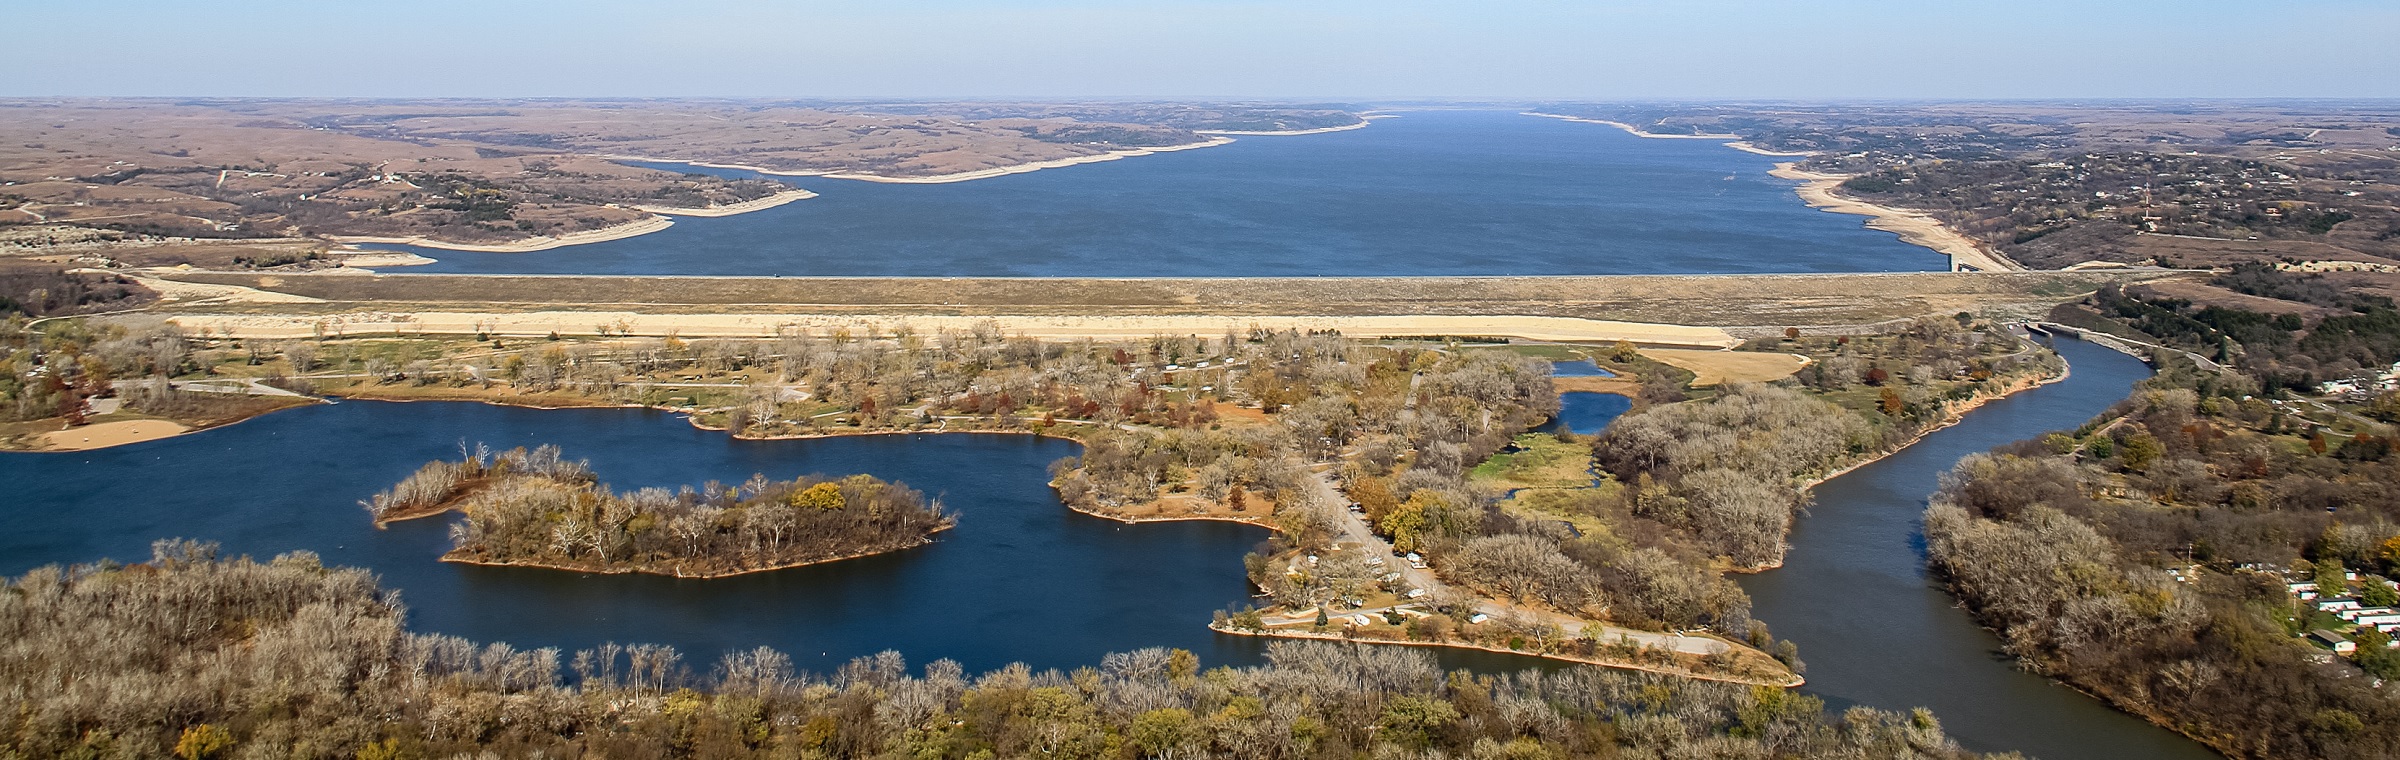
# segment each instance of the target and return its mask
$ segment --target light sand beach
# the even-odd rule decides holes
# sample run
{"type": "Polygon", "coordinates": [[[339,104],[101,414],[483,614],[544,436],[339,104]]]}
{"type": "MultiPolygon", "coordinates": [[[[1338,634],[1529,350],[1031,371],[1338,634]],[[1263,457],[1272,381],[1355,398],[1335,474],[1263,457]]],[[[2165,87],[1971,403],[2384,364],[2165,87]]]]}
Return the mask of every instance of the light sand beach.
{"type": "MultiPolygon", "coordinates": [[[[2022,267],[1949,228],[1936,219],[1920,213],[1871,204],[1839,196],[1833,190],[1849,176],[1808,172],[1797,168],[1797,162],[1777,163],[1769,175],[1806,182],[1797,192],[1806,204],[1824,211],[1869,216],[1868,227],[1897,234],[1905,242],[1929,248],[1951,258],[1954,270],[1962,268],[1978,271],[2023,271],[2022,267]]],[[[1725,146],[1748,153],[1776,157],[1806,157],[1813,153],[1774,151],[1758,147],[1732,134],[1675,135],[1650,133],[1621,122],[1528,111],[1524,115],[1612,126],[1642,138],[1727,140],[1725,146]]]]}
{"type": "Polygon", "coordinates": [[[84,451],[166,438],[188,432],[191,428],[169,420],[128,420],[98,423],[80,427],[43,433],[35,439],[39,450],[54,451],[84,451]]]}
{"type": "Polygon", "coordinates": [[[779,192],[766,197],[739,203],[699,208],[644,205],[636,205],[631,208],[663,215],[711,218],[729,216],[772,208],[803,199],[818,197],[818,193],[797,188],[779,192]]]}
{"type": "Polygon", "coordinates": [[[771,169],[752,165],[716,163],[649,156],[616,155],[604,156],[613,160],[684,164],[692,166],[750,171],[773,176],[816,177],[896,184],[940,184],[969,181],[1062,167],[1224,145],[1234,141],[1229,137],[1216,136],[1201,142],[1162,147],[1114,150],[1098,154],[946,174],[917,177],[898,177],[860,172],[795,171],[771,169]]]}
{"type": "Polygon", "coordinates": [[[399,244],[458,251],[509,253],[542,251],[566,246],[602,242],[633,237],[666,229],[674,223],[670,218],[655,215],[646,219],[615,226],[555,236],[537,236],[502,244],[471,244],[447,242],[418,236],[396,237],[337,236],[329,238],[342,243],[366,243],[399,244]]]}
{"type": "Polygon", "coordinates": [[[415,266],[436,263],[435,259],[407,252],[371,251],[348,253],[336,250],[332,254],[335,260],[346,268],[366,268],[415,266]]]}
{"type": "Polygon", "coordinates": [[[1368,117],[1357,123],[1341,126],[1296,130],[1258,131],[1238,130],[1194,130],[1197,134],[1229,136],[1294,136],[1318,134],[1362,129],[1370,125],[1372,117],[1368,117]]]}
{"type": "Polygon", "coordinates": [[[1724,143],[1726,146],[1743,152],[1772,157],[1804,157],[1816,155],[1812,152],[1800,151],[1777,151],[1759,147],[1749,141],[1737,141],[1724,143]]]}
{"type": "Polygon", "coordinates": [[[1202,142],[1163,147],[1116,150],[1098,154],[972,171],[921,177],[893,177],[864,173],[827,173],[819,175],[829,178],[896,184],[939,184],[968,181],[1084,164],[1119,160],[1125,158],[1219,146],[1233,142],[1232,138],[1218,136],[1202,142]]]}
{"type": "Polygon", "coordinates": [[[1621,122],[1528,111],[1520,115],[1558,119],[1571,122],[1607,125],[1618,128],[1638,137],[1656,139],[1686,139],[1732,141],[1740,140],[1739,135],[1702,133],[1696,134],[1665,134],[1648,132],[1632,125],[1621,122]]]}
{"type": "Polygon", "coordinates": [[[1793,162],[1778,163],[1770,175],[1780,178],[1804,181],[1797,193],[1807,205],[1829,212],[1869,216],[1867,227],[1896,233],[1905,242],[1926,247],[1950,257],[1955,268],[1962,267],[1979,271],[2019,271],[2023,268],[1951,229],[1939,221],[1925,214],[1868,203],[1840,196],[1834,191],[1849,176],[1803,171],[1793,162]]]}
{"type": "Polygon", "coordinates": [[[188,282],[162,279],[138,271],[110,270],[87,270],[92,271],[104,271],[108,274],[127,277],[159,294],[164,301],[190,302],[214,299],[231,302],[274,303],[323,303],[323,299],[306,296],[266,291],[244,286],[188,282]]]}
{"type": "Polygon", "coordinates": [[[1611,343],[1622,339],[1643,344],[1727,348],[1741,343],[1720,328],[1538,316],[1395,315],[1391,316],[1256,316],[1188,315],[1066,316],[1001,315],[997,316],[771,314],[649,314],[621,311],[445,312],[368,311],[326,315],[258,315],[236,314],[177,315],[169,320],[192,332],[242,338],[290,338],[316,336],[479,334],[537,337],[551,335],[599,335],[604,328],[614,335],[705,337],[770,337],[796,329],[821,334],[837,329],[888,334],[905,327],[921,333],[970,329],[982,323],[994,323],[1005,333],[1043,339],[1119,339],[1181,334],[1220,335],[1230,329],[1335,330],[1356,337],[1502,336],[1545,341],[1611,343]]]}

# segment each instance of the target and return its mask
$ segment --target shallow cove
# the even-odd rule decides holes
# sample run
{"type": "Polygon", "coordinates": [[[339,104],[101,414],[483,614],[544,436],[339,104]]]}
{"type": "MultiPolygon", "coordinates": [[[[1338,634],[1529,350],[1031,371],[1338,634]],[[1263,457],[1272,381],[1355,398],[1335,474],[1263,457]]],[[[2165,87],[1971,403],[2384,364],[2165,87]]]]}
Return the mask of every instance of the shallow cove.
{"type": "MultiPolygon", "coordinates": [[[[670,229],[636,237],[530,253],[473,253],[398,246],[441,261],[393,271],[550,274],[946,276],[1364,276],[1924,271],[1948,269],[1946,258],[1864,226],[1864,218],[1809,209],[1794,193],[1795,182],[1766,176],[1777,159],[1736,151],[1712,141],[1639,139],[1612,127],[1498,112],[1417,111],[1349,131],[1303,136],[1244,136],[1227,145],[948,184],[910,185],[805,177],[778,178],[821,195],[767,210],[721,218],[680,218],[670,229]]],[[[741,177],[753,173],[673,164],[644,165],[741,177]]]]}
{"type": "Polygon", "coordinates": [[[2201,745],[2015,666],[1996,637],[1978,626],[1927,574],[1921,516],[1940,476],[1966,455],[2050,431],[2074,428],[2127,396],[2131,386],[2152,373],[2139,359],[2068,338],[2054,346],[2072,367],[2069,379],[1989,403],[1951,427],[1931,434],[1907,449],[1817,486],[1814,506],[1796,524],[1783,568],[1740,578],[1753,599],[1753,613],[1779,637],[1794,640],[1808,666],[1806,691],[1825,698],[1837,709],[1856,704],[1896,710],[1930,707],[1950,734],[1971,749],[1990,752],[2014,750],[2045,760],[2217,757],[2201,745]]]}
{"type": "Polygon", "coordinates": [[[1205,630],[1212,612],[1248,598],[1239,557],[1267,534],[1252,526],[1210,522],[1125,525],[1072,513],[1046,487],[1046,464],[1078,451],[1072,442],[1019,435],[891,435],[787,441],[741,441],[693,428],[677,415],[630,409],[538,410],[452,402],[347,402],[293,410],[181,438],[79,454],[0,454],[0,479],[13,496],[0,510],[0,572],[16,574],[42,564],[147,559],[151,540],[176,536],[218,541],[230,552],[264,557],[296,549],[316,550],[327,563],[371,568],[409,605],[413,629],[528,647],[583,648],[606,641],[671,643],[703,672],[723,651],[769,645],[789,653],[801,667],[824,672],[853,657],[896,648],[918,663],[948,656],[975,672],[1022,660],[1038,668],[1096,664],[1103,653],[1153,645],[1192,649],[1213,665],[1256,662],[1259,643],[1205,630]],[[617,488],[741,481],[756,472],[776,478],[864,472],[908,484],[942,499],[961,524],[928,546],[862,559],[713,580],[468,566],[437,561],[447,546],[448,515],[374,529],[357,502],[435,458],[455,458],[460,440],[506,447],[556,442],[617,488]]]}
{"type": "MultiPolygon", "coordinates": [[[[227,553],[265,558],[297,549],[316,551],[327,564],[370,568],[407,603],[412,630],[522,646],[579,649],[609,641],[672,645],[700,672],[728,651],[768,646],[790,653],[798,667],[825,673],[852,658],[897,649],[917,664],[950,657],[975,673],[1022,661],[1038,669],[1097,665],[1102,654],[1152,646],[1188,648],[1212,666],[1261,664],[1267,639],[1215,634],[1205,628],[1214,611],[1250,601],[1240,557],[1269,535],[1263,527],[1212,521],[1125,524],[1072,512],[1047,487],[1046,465],[1080,450],[1073,442],[1027,435],[952,433],[748,442],[692,427],[679,415],[645,409],[534,409],[461,402],[345,402],[286,411],[178,438],[72,454],[0,453],[0,478],[13,497],[0,505],[0,573],[15,575],[45,564],[146,560],[156,538],[184,537],[220,542],[227,553]],[[602,480],[620,489],[803,475],[866,473],[905,483],[941,500],[960,522],[930,545],[872,557],[709,580],[443,563],[450,515],[400,522],[378,532],[357,503],[434,459],[456,459],[461,440],[501,448],[559,443],[569,457],[589,459],[602,480]]],[[[1531,657],[1441,649],[1442,666],[1490,671],[1557,665],[1531,657]]]]}

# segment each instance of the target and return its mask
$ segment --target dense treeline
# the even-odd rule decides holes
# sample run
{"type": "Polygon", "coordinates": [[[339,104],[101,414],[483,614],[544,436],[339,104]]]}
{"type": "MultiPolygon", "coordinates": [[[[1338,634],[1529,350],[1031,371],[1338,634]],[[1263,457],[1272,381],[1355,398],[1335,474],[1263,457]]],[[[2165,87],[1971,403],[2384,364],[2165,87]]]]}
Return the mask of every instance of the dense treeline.
{"type": "Polygon", "coordinates": [[[1867,423],[1842,408],[1792,390],[1768,386],[1737,385],[1709,401],[1664,406],[1618,420],[1596,446],[1602,464],[1632,486],[1631,513],[1695,535],[1709,550],[1752,568],[1780,563],[1792,513],[1802,505],[1799,485],[1878,443],[1867,423]]]}
{"type": "Polygon", "coordinates": [[[59,269],[23,268],[0,260],[0,317],[18,314],[41,317],[137,307],[155,299],[157,295],[131,280],[117,275],[72,273],[59,269]]]}
{"type": "MultiPolygon", "coordinates": [[[[1710,631],[1765,651],[1797,669],[1797,651],[1750,617],[1750,599],[1724,572],[1777,565],[1806,484],[1839,467],[1896,447],[1966,403],[2056,373],[2055,356],[1992,325],[1962,317],[1925,319],[1883,336],[1762,340],[1757,348],[1804,353],[1815,360],[1797,376],[1775,385],[1734,384],[1699,399],[1673,403],[1644,392],[1651,404],[1619,419],[1596,440],[1566,436],[1569,445],[1589,445],[1604,478],[1593,488],[1526,490],[1501,501],[1461,481],[1431,443],[1409,455],[1379,461],[1367,446],[1344,467],[1345,493],[1362,507],[1368,521],[1403,550],[1421,551],[1445,581],[1481,595],[1631,628],[1710,631]],[[1557,517],[1584,520],[1579,531],[1557,517]]],[[[1542,621],[1497,618],[1498,632],[1458,624],[1476,609],[1472,600],[1436,596],[1431,605],[1445,614],[1427,624],[1410,624],[1410,635],[1423,639],[1465,635],[1566,651],[1608,644],[1607,636],[1544,630],[1542,621]]],[[[1338,560],[1293,577],[1270,563],[1253,561],[1252,576],[1284,607],[1306,608],[1361,584],[1362,571],[1338,560]]],[[[1643,379],[1645,387],[1666,374],[1651,370],[1643,379]]],[[[1733,663],[1719,663],[1716,672],[1734,673],[1733,663]]],[[[1303,532],[1292,546],[1313,546],[1303,532]]]]}
{"type": "Polygon", "coordinates": [[[685,576],[729,575],[884,552],[920,545],[953,521],[919,491],[862,474],[834,480],[817,474],[780,482],[757,475],[735,487],[712,482],[675,491],[650,487],[621,493],[595,481],[586,462],[564,460],[555,446],[516,450],[495,454],[478,449],[459,462],[432,462],[395,487],[363,503],[379,521],[416,517],[454,508],[465,516],[450,528],[455,547],[444,559],[481,563],[529,565],[607,572],[639,572],[685,576]]]}
{"type": "MultiPolygon", "coordinates": [[[[1619,419],[1597,440],[1561,435],[1566,446],[1590,446],[1606,476],[1595,487],[1530,489],[1512,495],[1488,491],[1464,477],[1475,465],[1510,444],[1547,398],[1530,387],[1547,372],[1502,352],[1463,352],[1454,359],[1334,363],[1364,383],[1309,382],[1310,400],[1282,413],[1287,421],[1312,404],[1353,415],[1299,427],[1340,451],[1341,489],[1369,526],[1401,552],[1419,552],[1443,580],[1417,603],[1432,615],[1390,617],[1391,631],[1372,621],[1357,636],[1397,636],[1662,665],[1645,652],[1610,652],[1614,640],[1602,623],[1651,630],[1707,630],[1772,654],[1788,667],[1799,667],[1797,651],[1750,617],[1750,599],[1724,572],[1777,564],[1806,483],[1859,458],[1890,449],[1954,413],[1957,406],[2055,373],[2055,356],[1992,325],[1964,316],[1922,320],[1890,335],[1760,341],[1766,350],[1805,351],[1814,360],[1799,377],[1774,385],[1732,385],[1690,402],[1681,383],[1657,367],[1641,370],[1646,407],[1619,419]],[[1415,375],[1414,406],[1386,395],[1415,375]],[[1410,426],[1377,426],[1378,410],[1395,409],[1410,426]],[[1652,385],[1672,386],[1673,394],[1651,393],[1652,385]],[[1513,602],[1497,609],[1480,599],[1513,602]]],[[[1370,598],[1410,593],[1410,582],[1349,552],[1317,551],[1344,536],[1338,511],[1300,508],[1278,513],[1284,533],[1247,561],[1251,577],[1278,609],[1357,608],[1370,598]]],[[[1676,662],[1675,667],[1743,678],[1757,677],[1759,662],[1738,655],[1719,661],[1676,662]]],[[[1226,625],[1255,627],[1259,619],[1237,614],[1226,625]]],[[[1168,470],[1174,457],[1160,452],[1155,469],[1168,470]]],[[[1132,459],[1106,450],[1106,462],[1132,459]]]]}
{"type": "Polygon", "coordinates": [[[1455,352],[1364,345],[1340,336],[1275,333],[1242,348],[1234,358],[1249,369],[1239,379],[1241,395],[1260,404],[1273,424],[1212,431],[1107,431],[1086,435],[1087,451],[1059,465],[1060,492],[1070,503],[1107,509],[1156,499],[1163,490],[1192,490],[1208,501],[1221,502],[1247,493],[1270,496],[1277,504],[1320,501],[1303,465],[1348,456],[1374,470],[1389,470],[1406,455],[1415,478],[1404,488],[1458,487],[1466,469],[1507,445],[1511,437],[1546,420],[1559,406],[1547,362],[1500,352],[1455,352]]]}
{"type": "Polygon", "coordinates": [[[2400,659],[2370,627],[2352,633],[2362,651],[2349,663],[2303,641],[2312,630],[2350,626],[2287,593],[2286,580],[2315,577],[2329,590],[2355,586],[2365,596],[2395,597],[2383,580],[2400,570],[2400,459],[2373,440],[2331,444],[2316,430],[2290,428],[2287,413],[2255,395],[2241,376],[2205,373],[2177,360],[2122,406],[2076,432],[2055,434],[1961,462],[1926,515],[1931,563],[1982,621],[2001,632],[2008,651],[2027,664],[2244,758],[2390,758],[2400,745],[2400,706],[2358,667],[2400,678],[2400,659]]]}
{"type": "Polygon", "coordinates": [[[177,327],[155,319],[119,319],[103,325],[81,320],[49,322],[34,330],[21,315],[0,316],[0,423],[63,417],[69,424],[79,424],[89,418],[92,399],[119,398],[128,411],[204,424],[242,417],[285,402],[236,394],[196,392],[176,388],[166,379],[199,369],[191,342],[177,327]]]}
{"type": "Polygon", "coordinates": [[[0,597],[0,695],[18,708],[0,716],[0,752],[25,757],[345,758],[524,757],[1244,757],[1968,758],[1923,710],[1904,716],[1859,707],[1830,717],[1819,700],[1778,689],[1740,687],[1586,668],[1492,676],[1440,672],[1422,651],[1277,642],[1265,667],[1203,669],[1189,653],[1154,649],[1107,656],[1094,667],[1036,672],[1019,665],[975,676],[944,659],[913,675],[895,652],[857,660],[828,676],[794,673],[788,657],[768,649],[737,652],[699,673],[670,647],[609,645],[568,655],[408,632],[397,600],[363,570],[324,567],[304,551],[263,563],[216,557],[212,546],[161,541],[150,564],[42,568],[10,581],[0,597]]]}
{"type": "Polygon", "coordinates": [[[2091,297],[2088,308],[2062,307],[2061,312],[2099,317],[2115,323],[2092,326],[2129,329],[2165,345],[2192,351],[2218,362],[2239,367],[2266,389],[2312,390],[2319,382],[2348,379],[2384,368],[2400,360],[2400,308],[2383,295],[2338,289],[2319,275],[2281,271],[2263,264],[2242,264],[2212,278],[2211,284],[2242,294],[2291,302],[2294,311],[2266,313],[2225,305],[2199,305],[2183,299],[2149,296],[2110,286],[2091,297]]]}

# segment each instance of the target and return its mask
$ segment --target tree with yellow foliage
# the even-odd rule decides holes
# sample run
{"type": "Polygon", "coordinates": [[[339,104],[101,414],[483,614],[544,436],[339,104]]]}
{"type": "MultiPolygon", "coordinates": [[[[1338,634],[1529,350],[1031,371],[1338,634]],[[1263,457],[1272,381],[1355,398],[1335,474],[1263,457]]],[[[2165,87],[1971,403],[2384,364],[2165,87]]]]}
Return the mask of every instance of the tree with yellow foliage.
{"type": "Polygon", "coordinates": [[[846,501],[839,485],[833,482],[822,482],[796,492],[791,496],[789,503],[796,507],[824,510],[838,510],[846,507],[846,501]]]}

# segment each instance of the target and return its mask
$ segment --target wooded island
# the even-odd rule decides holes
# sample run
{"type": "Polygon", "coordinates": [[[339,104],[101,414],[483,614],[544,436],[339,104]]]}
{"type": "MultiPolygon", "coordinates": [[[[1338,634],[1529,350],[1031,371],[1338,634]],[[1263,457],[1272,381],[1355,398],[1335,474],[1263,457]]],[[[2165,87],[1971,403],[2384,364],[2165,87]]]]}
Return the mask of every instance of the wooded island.
{"type": "Polygon", "coordinates": [[[379,524],[456,510],[465,517],[451,529],[454,546],[443,560],[488,565],[518,565],[603,573],[639,572],[680,577],[721,577],[878,554],[922,545],[954,524],[937,503],[909,487],[861,474],[835,480],[818,474],[780,482],[758,475],[735,487],[712,483],[675,490],[647,488],[620,493],[596,481],[586,461],[566,461],[554,445],[528,450],[521,448],[495,454],[479,447],[458,461],[432,461],[393,488],[363,503],[379,524]]]}

